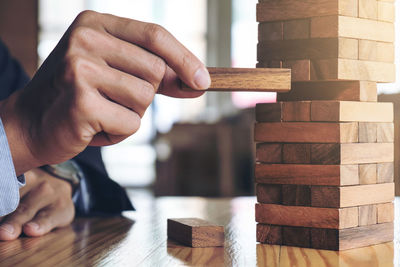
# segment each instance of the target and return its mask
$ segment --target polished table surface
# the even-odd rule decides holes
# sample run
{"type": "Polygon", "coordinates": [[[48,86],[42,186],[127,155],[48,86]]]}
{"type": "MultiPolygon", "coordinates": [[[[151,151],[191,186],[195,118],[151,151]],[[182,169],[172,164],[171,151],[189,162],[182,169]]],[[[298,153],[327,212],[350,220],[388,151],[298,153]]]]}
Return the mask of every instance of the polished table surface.
{"type": "Polygon", "coordinates": [[[23,237],[17,240],[9,242],[0,242],[0,266],[163,266],[324,266],[400,266],[399,254],[400,250],[399,218],[400,198],[396,198],[396,207],[395,238],[394,242],[340,252],[256,244],[255,236],[254,207],[256,197],[242,197],[230,199],[213,199],[193,197],[173,197],[153,198],[147,191],[129,191],[138,212],[128,212],[122,217],[77,218],[71,226],[56,230],[45,236],[37,238],[29,238],[23,237]],[[225,226],[226,241],[224,247],[210,248],[191,248],[180,245],[167,239],[166,232],[167,218],[176,218],[178,217],[199,217],[225,226]]]}

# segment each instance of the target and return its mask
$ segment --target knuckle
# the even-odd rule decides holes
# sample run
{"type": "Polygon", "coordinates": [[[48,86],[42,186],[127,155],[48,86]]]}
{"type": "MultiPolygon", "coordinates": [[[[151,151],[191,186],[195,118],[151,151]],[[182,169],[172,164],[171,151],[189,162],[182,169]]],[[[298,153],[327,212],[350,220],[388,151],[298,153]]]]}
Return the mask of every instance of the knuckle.
{"type": "Polygon", "coordinates": [[[77,89],[81,88],[80,84],[84,81],[84,77],[88,76],[85,74],[95,71],[92,65],[89,61],[80,56],[76,55],[67,55],[65,59],[65,66],[63,76],[63,80],[70,84],[74,85],[74,88],[77,89]]]}
{"type": "Polygon", "coordinates": [[[84,48],[88,50],[92,47],[95,42],[96,33],[98,33],[96,31],[88,27],[84,26],[78,26],[71,30],[71,31],[69,35],[69,39],[68,46],[69,49],[78,48],[84,48]]]}
{"type": "Polygon", "coordinates": [[[151,104],[154,98],[155,94],[155,89],[152,84],[148,83],[149,82],[145,82],[143,83],[142,94],[142,100],[145,107],[146,108],[151,104]]]}
{"type": "Polygon", "coordinates": [[[152,47],[156,44],[161,43],[165,38],[166,34],[166,30],[161,26],[157,24],[152,23],[148,23],[145,27],[145,42],[146,46],[151,47],[152,47]]]}
{"type": "Polygon", "coordinates": [[[90,23],[96,20],[96,18],[101,14],[94,11],[90,10],[85,10],[81,12],[80,12],[76,18],[75,21],[77,24],[85,24],[90,23]]]}
{"type": "Polygon", "coordinates": [[[163,78],[165,74],[167,65],[166,64],[164,60],[158,57],[156,57],[152,65],[152,73],[154,74],[156,83],[159,84],[163,78]]]}
{"type": "Polygon", "coordinates": [[[54,194],[55,192],[54,188],[47,182],[44,182],[40,184],[38,189],[39,193],[46,196],[54,194]]]}

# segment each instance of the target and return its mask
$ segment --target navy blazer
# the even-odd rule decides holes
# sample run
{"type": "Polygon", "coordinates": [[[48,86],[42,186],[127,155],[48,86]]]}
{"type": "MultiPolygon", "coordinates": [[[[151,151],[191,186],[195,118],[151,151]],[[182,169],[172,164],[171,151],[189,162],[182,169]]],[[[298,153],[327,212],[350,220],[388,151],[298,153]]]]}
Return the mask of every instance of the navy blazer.
{"type": "MultiPolygon", "coordinates": [[[[100,147],[88,147],[84,151],[74,158],[81,168],[84,174],[89,189],[90,209],[90,214],[117,214],[124,210],[134,210],[132,205],[128,198],[124,189],[108,177],[101,155],[100,147]]],[[[15,91],[21,88],[28,83],[30,79],[19,63],[12,57],[3,42],[0,41],[0,100],[5,99],[15,91]]],[[[80,214],[80,209],[77,207],[77,213],[80,214]]]]}

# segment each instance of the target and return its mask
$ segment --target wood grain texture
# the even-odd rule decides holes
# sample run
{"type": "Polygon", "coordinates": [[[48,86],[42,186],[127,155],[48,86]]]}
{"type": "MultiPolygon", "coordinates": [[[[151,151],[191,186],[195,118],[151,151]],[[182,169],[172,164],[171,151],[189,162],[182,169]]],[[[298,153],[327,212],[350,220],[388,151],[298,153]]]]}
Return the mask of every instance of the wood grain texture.
{"type": "Polygon", "coordinates": [[[255,110],[256,116],[256,121],[259,122],[278,122],[282,121],[282,105],[281,101],[276,103],[260,103],[256,104],[255,110]]]}
{"type": "Polygon", "coordinates": [[[311,19],[311,33],[310,31],[311,38],[328,38],[341,37],[377,41],[393,43],[394,39],[394,27],[393,23],[367,19],[343,16],[326,16],[318,17],[316,16],[311,19]]]}
{"type": "Polygon", "coordinates": [[[256,146],[256,160],[257,162],[266,163],[282,163],[282,144],[264,143],[258,143],[256,146]]]}
{"type": "Polygon", "coordinates": [[[395,20],[395,10],[393,2],[379,1],[378,2],[378,20],[389,22],[392,22],[392,24],[395,20]]]}
{"type": "Polygon", "coordinates": [[[291,69],[291,78],[292,82],[301,81],[309,81],[311,76],[311,64],[309,59],[304,59],[302,60],[284,60],[282,63],[283,68],[286,68],[291,69]]]}
{"type": "Polygon", "coordinates": [[[320,60],[311,60],[311,80],[361,80],[379,82],[395,82],[395,67],[393,63],[370,61],[366,61],[347,59],[324,59],[320,60]]]}
{"type": "Polygon", "coordinates": [[[377,183],[392,183],[394,180],[394,166],[393,162],[389,162],[391,163],[378,163],[377,166],[377,183]]]}
{"type": "Polygon", "coordinates": [[[359,207],[359,226],[372,225],[377,223],[377,205],[365,205],[359,207]]]}
{"type": "Polygon", "coordinates": [[[311,81],[309,82],[296,82],[292,83],[291,91],[287,93],[278,93],[277,98],[278,101],[289,101],[312,100],[333,100],[373,102],[377,102],[377,88],[376,83],[372,82],[358,81],[311,81]]]}
{"type": "Polygon", "coordinates": [[[291,164],[304,164],[311,163],[311,144],[283,144],[283,149],[282,151],[283,155],[283,159],[282,163],[291,164]]]}
{"type": "MultiPolygon", "coordinates": [[[[211,79],[211,86],[206,90],[211,91],[263,91],[284,92],[290,90],[291,75],[289,69],[277,68],[220,68],[208,67],[211,79]]],[[[182,83],[182,89],[191,91],[194,90],[182,83]]]]}
{"type": "Polygon", "coordinates": [[[215,247],[224,245],[224,227],[222,226],[213,224],[202,219],[196,218],[178,218],[176,219],[168,219],[167,227],[168,237],[172,239],[182,243],[188,246],[195,247],[215,247]]]}
{"type": "Polygon", "coordinates": [[[358,127],[359,131],[359,142],[362,143],[376,143],[377,141],[377,123],[360,122],[358,127]]]}
{"type": "Polygon", "coordinates": [[[267,123],[255,123],[254,140],[257,142],[279,142],[308,143],[352,143],[358,141],[358,123],[318,123],[296,122],[285,122],[279,123],[273,122],[267,123]]]}
{"type": "Polygon", "coordinates": [[[354,185],[359,184],[358,165],[318,165],[296,164],[255,164],[255,180],[257,183],[274,184],[286,184],[309,185],[354,185]]]}
{"type": "Polygon", "coordinates": [[[277,40],[283,40],[283,23],[281,22],[267,22],[265,23],[259,23],[258,28],[258,40],[259,42],[277,40]]]}
{"type": "Polygon", "coordinates": [[[362,164],[360,165],[359,166],[359,175],[360,183],[361,185],[366,184],[376,184],[377,182],[377,164],[362,164]]]}
{"type": "Polygon", "coordinates": [[[386,242],[389,242],[393,240],[393,223],[385,223],[381,224],[378,224],[338,230],[336,229],[311,229],[311,246],[318,249],[339,250],[346,250],[361,247],[369,246],[386,242]]]}
{"type": "Polygon", "coordinates": [[[372,103],[366,102],[344,101],[313,101],[311,105],[311,121],[322,121],[345,122],[357,121],[360,122],[393,122],[393,103],[372,103]]]}
{"type": "Polygon", "coordinates": [[[388,143],[394,142],[394,124],[392,123],[378,123],[377,126],[377,142],[388,143]]]}
{"type": "Polygon", "coordinates": [[[386,62],[394,62],[394,44],[392,43],[381,42],[365,40],[359,40],[358,42],[359,46],[358,51],[358,58],[361,60],[373,61],[386,62]]]}
{"type": "Polygon", "coordinates": [[[311,206],[311,187],[307,185],[282,185],[282,200],[281,204],[289,206],[311,206]]]}
{"type": "Polygon", "coordinates": [[[377,20],[378,16],[378,1],[376,0],[359,0],[358,3],[358,8],[359,12],[358,17],[363,18],[374,20],[377,20]]]}
{"type": "Polygon", "coordinates": [[[257,12],[256,14],[258,22],[271,21],[278,21],[307,18],[311,17],[333,15],[358,16],[357,0],[338,0],[334,1],[324,0],[307,0],[299,2],[287,0],[282,0],[280,1],[264,1],[258,4],[257,5],[257,12]]]}
{"type": "Polygon", "coordinates": [[[315,186],[311,187],[311,204],[313,207],[336,208],[354,207],[357,206],[374,204],[392,202],[394,198],[394,183],[386,183],[384,184],[365,185],[345,186],[341,187],[315,186]]]}
{"type": "Polygon", "coordinates": [[[308,19],[302,19],[298,20],[292,20],[283,22],[283,39],[287,40],[298,39],[308,39],[310,36],[310,20],[308,19]]]}
{"type": "Polygon", "coordinates": [[[340,144],[311,144],[311,163],[314,164],[340,164],[341,162],[341,148],[340,144]]]}
{"type": "Polygon", "coordinates": [[[347,208],[343,209],[327,208],[303,207],[301,206],[288,206],[272,204],[256,204],[256,221],[260,223],[267,224],[291,226],[307,227],[318,228],[339,229],[354,227],[358,226],[358,208],[347,208]]]}
{"type": "Polygon", "coordinates": [[[281,245],[283,240],[282,235],[282,228],[281,226],[277,226],[264,224],[257,224],[256,233],[256,241],[264,244],[268,244],[281,245]]]}
{"type": "Polygon", "coordinates": [[[282,227],[283,243],[286,246],[307,247],[306,248],[310,247],[311,243],[311,235],[310,228],[296,227],[292,227],[284,226],[286,227],[282,227]]]}
{"type": "Polygon", "coordinates": [[[257,184],[256,187],[256,192],[257,200],[259,203],[272,204],[282,204],[282,185],[270,184],[257,184]]]}
{"type": "Polygon", "coordinates": [[[304,121],[310,121],[311,118],[310,113],[311,110],[309,101],[300,101],[296,102],[288,102],[266,103],[260,103],[256,104],[256,121],[261,122],[276,122],[285,121],[289,122],[304,121]]]}
{"type": "Polygon", "coordinates": [[[382,223],[393,222],[394,220],[394,204],[392,203],[383,203],[385,204],[380,204],[376,205],[377,213],[377,223],[382,223]]]}

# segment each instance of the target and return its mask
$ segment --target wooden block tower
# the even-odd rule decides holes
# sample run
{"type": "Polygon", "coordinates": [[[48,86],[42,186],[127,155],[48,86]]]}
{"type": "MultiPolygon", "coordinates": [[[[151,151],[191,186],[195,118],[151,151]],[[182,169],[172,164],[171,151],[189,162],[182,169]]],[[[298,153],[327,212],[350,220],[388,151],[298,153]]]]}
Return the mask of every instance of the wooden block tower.
{"type": "Polygon", "coordinates": [[[256,108],[255,143],[257,141],[255,175],[257,198],[256,210],[257,232],[257,241],[263,243],[335,250],[342,250],[392,241],[394,212],[393,153],[393,107],[391,103],[378,103],[376,82],[393,82],[395,78],[394,53],[394,0],[260,0],[257,6],[257,18],[259,25],[258,67],[288,67],[292,69],[292,90],[288,93],[278,94],[278,103],[258,104],[256,108]]]}

